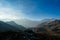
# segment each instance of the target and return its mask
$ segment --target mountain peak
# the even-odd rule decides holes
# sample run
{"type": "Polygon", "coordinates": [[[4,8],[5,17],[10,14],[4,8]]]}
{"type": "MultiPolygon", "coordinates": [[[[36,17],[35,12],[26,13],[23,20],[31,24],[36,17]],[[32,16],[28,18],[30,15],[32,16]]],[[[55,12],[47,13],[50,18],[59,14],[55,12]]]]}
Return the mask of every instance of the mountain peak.
{"type": "Polygon", "coordinates": [[[18,24],[13,21],[10,21],[6,23],[8,23],[9,24],[16,25],[18,24]]]}
{"type": "Polygon", "coordinates": [[[25,30],[25,27],[21,25],[19,25],[13,21],[9,21],[11,22],[6,22],[6,23],[15,27],[16,27],[21,30],[25,30]]]}
{"type": "Polygon", "coordinates": [[[0,32],[9,31],[17,31],[19,29],[15,27],[6,23],[2,21],[0,21],[0,32]]]}

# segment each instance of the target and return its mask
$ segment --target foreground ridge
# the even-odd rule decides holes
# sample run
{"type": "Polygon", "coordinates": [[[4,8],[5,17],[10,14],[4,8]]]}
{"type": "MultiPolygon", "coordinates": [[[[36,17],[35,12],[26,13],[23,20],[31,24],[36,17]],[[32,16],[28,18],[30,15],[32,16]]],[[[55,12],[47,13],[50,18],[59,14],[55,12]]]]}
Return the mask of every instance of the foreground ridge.
{"type": "Polygon", "coordinates": [[[45,33],[34,33],[33,31],[29,30],[30,31],[27,30],[25,31],[20,31],[12,32],[14,31],[2,32],[0,34],[0,40],[60,40],[60,36],[56,35],[52,35],[45,33]]]}

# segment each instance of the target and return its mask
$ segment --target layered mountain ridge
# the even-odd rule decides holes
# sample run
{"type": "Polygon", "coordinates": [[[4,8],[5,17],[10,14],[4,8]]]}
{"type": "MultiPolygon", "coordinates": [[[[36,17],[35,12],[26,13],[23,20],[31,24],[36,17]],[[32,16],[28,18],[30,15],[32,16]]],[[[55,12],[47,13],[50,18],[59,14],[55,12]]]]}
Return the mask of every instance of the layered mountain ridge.
{"type": "Polygon", "coordinates": [[[32,27],[34,27],[38,25],[39,24],[41,24],[45,22],[49,22],[54,20],[56,19],[51,18],[53,19],[49,19],[37,20],[33,20],[25,19],[15,20],[16,23],[20,25],[22,25],[27,28],[32,27]]]}
{"type": "Polygon", "coordinates": [[[17,24],[16,23],[14,27],[13,24],[11,25],[5,22],[1,21],[0,22],[0,32],[11,31],[15,31],[24,30],[24,27],[20,25],[19,28],[17,24]]]}
{"type": "Polygon", "coordinates": [[[19,25],[13,21],[8,21],[10,22],[6,22],[6,23],[15,27],[16,27],[21,30],[25,30],[27,28],[23,27],[25,26],[19,25]]]}
{"type": "Polygon", "coordinates": [[[41,24],[40,24],[34,28],[32,29],[36,32],[60,32],[60,20],[55,20],[48,22],[49,23],[45,22],[43,23],[41,27],[41,24]]]}

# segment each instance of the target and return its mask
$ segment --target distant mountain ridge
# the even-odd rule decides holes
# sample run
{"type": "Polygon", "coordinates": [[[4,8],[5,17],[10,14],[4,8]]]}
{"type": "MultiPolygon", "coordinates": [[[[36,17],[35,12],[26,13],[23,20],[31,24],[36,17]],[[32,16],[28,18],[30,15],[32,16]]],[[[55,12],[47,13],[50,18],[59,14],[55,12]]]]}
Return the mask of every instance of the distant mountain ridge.
{"type": "Polygon", "coordinates": [[[17,20],[15,21],[17,24],[25,26],[26,28],[33,27],[35,27],[38,23],[39,25],[39,21],[34,21],[26,19],[20,19],[22,20],[17,20]]]}
{"type": "Polygon", "coordinates": [[[20,25],[22,25],[28,28],[31,27],[35,27],[39,24],[46,22],[48,22],[56,19],[46,19],[38,21],[31,20],[27,19],[21,19],[19,20],[15,20],[16,23],[20,25]]]}

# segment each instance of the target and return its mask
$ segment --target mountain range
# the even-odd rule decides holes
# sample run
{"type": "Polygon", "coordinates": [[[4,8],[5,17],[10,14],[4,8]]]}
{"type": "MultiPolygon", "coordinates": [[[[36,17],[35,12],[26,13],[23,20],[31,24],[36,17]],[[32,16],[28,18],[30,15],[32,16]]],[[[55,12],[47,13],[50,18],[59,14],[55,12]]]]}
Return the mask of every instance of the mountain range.
{"type": "MultiPolygon", "coordinates": [[[[0,21],[0,37],[4,40],[4,39],[9,40],[14,40],[12,39],[17,40],[19,40],[17,39],[22,40],[26,40],[24,39],[29,40],[48,40],[55,39],[53,40],[58,39],[59,40],[60,38],[60,20],[58,19],[47,19],[45,20],[39,21],[37,22],[38,24],[34,27],[25,28],[25,26],[17,24],[15,21],[11,21],[7,22],[0,21]],[[39,22],[40,23],[38,23],[38,22],[39,22]],[[23,30],[25,31],[22,31],[23,30]],[[5,32],[6,31],[8,32],[5,32]]],[[[25,21],[26,24],[30,22],[25,20],[26,22],[25,21]]],[[[32,22],[33,24],[33,21],[29,21],[32,22]]],[[[34,26],[36,24],[35,22],[34,26]]],[[[19,22],[20,24],[20,21],[19,22]]],[[[24,21],[23,22],[24,24],[24,21]]],[[[28,24],[28,26],[29,26],[29,25],[28,24]]]]}
{"type": "Polygon", "coordinates": [[[27,28],[23,27],[25,26],[19,25],[13,21],[8,21],[10,22],[6,22],[6,23],[15,27],[16,27],[21,30],[25,30],[27,28]]]}
{"type": "Polygon", "coordinates": [[[46,22],[47,23],[44,22],[41,27],[41,24],[40,24],[37,26],[33,28],[32,28],[34,32],[50,32],[48,33],[53,32],[59,32],[60,34],[60,20],[52,20],[54,21],[46,22]]]}
{"type": "Polygon", "coordinates": [[[15,21],[17,24],[25,26],[27,28],[31,27],[35,27],[39,24],[41,24],[45,22],[49,22],[53,20],[56,20],[54,19],[46,19],[37,21],[26,19],[22,19],[18,20],[15,20],[15,21]]]}
{"type": "Polygon", "coordinates": [[[0,30],[1,32],[6,31],[12,31],[19,30],[13,26],[1,21],[0,22],[0,30]]]}
{"type": "MultiPolygon", "coordinates": [[[[58,22],[59,20],[56,20],[56,19],[45,19],[40,21],[32,21],[33,20],[23,19],[23,20],[9,21],[9,22],[2,22],[2,21],[0,21],[0,26],[1,24],[5,26],[3,28],[5,27],[5,28],[10,29],[11,27],[8,27],[8,26],[12,26],[13,28],[12,29],[16,28],[15,29],[18,29],[18,30],[26,30],[28,28],[28,29],[33,29],[34,31],[37,31],[38,28],[38,31],[44,32],[43,31],[46,31],[46,29],[50,29],[49,25],[50,26],[50,24],[53,25],[53,22],[57,21],[58,22]],[[7,26],[7,25],[9,25],[7,26]],[[47,26],[47,27],[46,26],[47,26]]],[[[54,26],[51,27],[52,30],[54,28],[54,26]]],[[[58,24],[60,24],[58,23],[58,24]]],[[[57,27],[58,28],[58,27],[57,27]]],[[[56,29],[56,28],[55,29],[56,29]]]]}
{"type": "Polygon", "coordinates": [[[20,25],[15,24],[17,23],[11,22],[7,23],[2,21],[0,21],[0,32],[10,31],[14,31],[25,30],[25,27],[20,25]],[[9,24],[10,23],[12,24],[9,24]]]}

